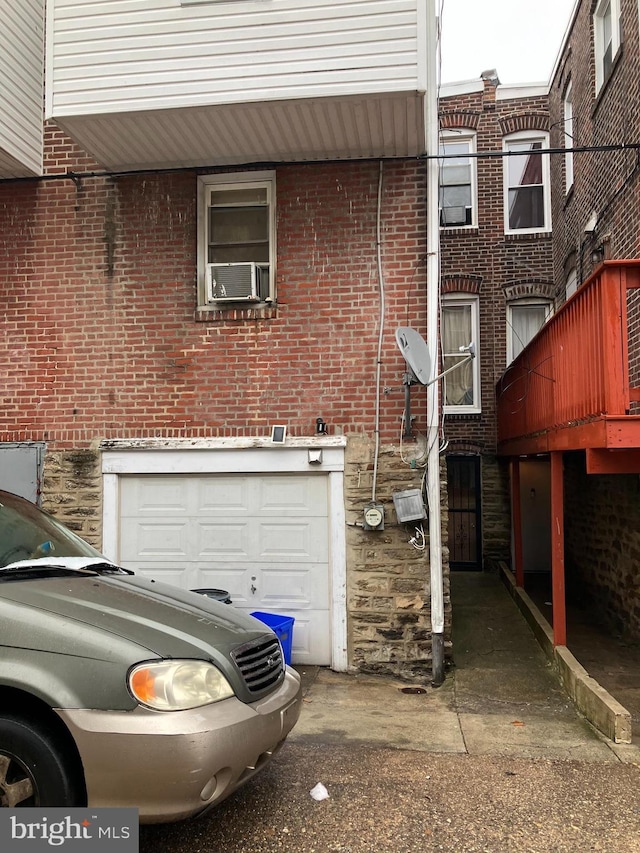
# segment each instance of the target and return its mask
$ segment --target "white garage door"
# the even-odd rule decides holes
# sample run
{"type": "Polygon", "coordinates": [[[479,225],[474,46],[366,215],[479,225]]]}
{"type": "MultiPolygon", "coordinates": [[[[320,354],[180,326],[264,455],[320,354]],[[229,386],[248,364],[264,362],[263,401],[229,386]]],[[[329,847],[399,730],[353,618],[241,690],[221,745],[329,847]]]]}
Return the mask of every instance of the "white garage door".
{"type": "Polygon", "coordinates": [[[221,475],[120,476],[120,561],[141,574],[188,589],[210,587],[228,590],[235,607],[252,611],[265,611],[294,617],[293,663],[329,665],[331,646],[327,475],[221,475]]]}

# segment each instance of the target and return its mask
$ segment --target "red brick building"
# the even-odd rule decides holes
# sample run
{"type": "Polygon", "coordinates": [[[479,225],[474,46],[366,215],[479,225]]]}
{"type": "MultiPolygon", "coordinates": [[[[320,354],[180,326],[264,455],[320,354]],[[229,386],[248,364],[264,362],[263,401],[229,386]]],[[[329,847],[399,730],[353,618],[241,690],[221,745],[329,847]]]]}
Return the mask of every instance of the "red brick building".
{"type": "Polygon", "coordinates": [[[442,148],[441,231],[441,269],[442,335],[445,362],[452,361],[465,333],[475,340],[477,356],[467,373],[448,380],[443,391],[444,413],[442,436],[447,461],[449,488],[449,550],[453,568],[480,569],[487,558],[509,560],[511,547],[508,475],[506,464],[496,456],[496,383],[511,358],[520,351],[551,313],[553,301],[552,230],[548,155],[537,155],[537,149],[548,149],[549,127],[547,91],[543,86],[500,87],[496,72],[486,72],[480,80],[442,87],[440,106],[442,148]]]}
{"type": "MultiPolygon", "coordinates": [[[[418,0],[405,0],[395,8],[367,2],[306,3],[304,9],[258,8],[252,3],[193,5],[90,3],[83,8],[58,0],[50,5],[44,143],[34,122],[32,156],[0,137],[0,280],[5,304],[0,362],[4,367],[0,457],[3,485],[26,492],[124,565],[181,586],[226,588],[236,607],[294,615],[294,661],[426,677],[431,670],[429,563],[422,523],[398,523],[393,494],[420,487],[424,405],[415,405],[414,437],[401,439],[405,364],[394,337],[399,326],[425,331],[426,223],[425,108],[428,17],[418,0]],[[368,505],[383,508],[384,524],[365,522],[368,505]],[[134,68],[121,60],[134,46],[142,58],[134,68]],[[87,55],[85,39],[101,48],[87,55]]],[[[42,102],[37,87],[42,60],[37,43],[11,54],[18,78],[30,82],[12,93],[21,110],[42,102]]],[[[14,43],[43,25],[16,9],[14,43]]]]}

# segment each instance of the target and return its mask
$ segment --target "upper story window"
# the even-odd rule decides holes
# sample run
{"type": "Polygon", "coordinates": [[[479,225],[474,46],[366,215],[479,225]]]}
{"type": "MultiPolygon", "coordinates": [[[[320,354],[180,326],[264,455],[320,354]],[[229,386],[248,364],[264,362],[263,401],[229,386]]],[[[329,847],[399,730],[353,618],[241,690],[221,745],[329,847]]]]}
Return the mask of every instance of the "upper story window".
{"type": "Polygon", "coordinates": [[[456,364],[462,365],[448,373],[444,380],[443,400],[445,412],[458,414],[479,413],[481,409],[479,363],[478,353],[479,341],[479,298],[463,294],[450,294],[443,297],[441,313],[441,333],[443,356],[443,369],[447,370],[456,364]],[[475,344],[476,357],[469,362],[466,352],[461,352],[461,347],[466,347],[471,343],[475,344]]]}
{"type": "Polygon", "coordinates": [[[542,327],[551,314],[551,304],[549,300],[531,298],[517,301],[508,305],[507,360],[508,364],[519,355],[542,327]]]}
{"type": "Polygon", "coordinates": [[[569,299],[577,290],[578,286],[577,276],[577,272],[575,268],[571,268],[567,274],[566,278],[565,287],[565,299],[569,299]]]}
{"type": "Polygon", "coordinates": [[[596,93],[600,90],[610,73],[616,56],[620,47],[620,0],[599,0],[596,6],[593,17],[595,68],[596,93]]]}
{"type": "Polygon", "coordinates": [[[469,156],[475,152],[475,134],[463,131],[445,131],[441,136],[440,144],[439,203],[440,226],[444,228],[473,226],[477,225],[476,208],[476,158],[469,156]]]}
{"type": "Polygon", "coordinates": [[[275,296],[275,172],[247,172],[205,176],[198,178],[199,202],[198,261],[199,303],[201,307],[219,307],[232,302],[234,306],[245,303],[274,302],[275,296]]]}
{"type": "MultiPolygon", "coordinates": [[[[574,148],[573,117],[572,88],[571,83],[567,87],[564,97],[563,105],[564,119],[564,144],[565,148],[570,149],[574,148]]],[[[568,194],[573,185],[574,179],[574,169],[573,150],[567,150],[565,157],[565,190],[568,194]]]]}
{"type": "Polygon", "coordinates": [[[505,229],[506,233],[515,233],[549,231],[551,227],[551,219],[549,181],[549,155],[541,153],[543,149],[548,148],[548,138],[546,134],[538,134],[534,132],[520,132],[504,139],[503,146],[508,155],[504,157],[504,185],[505,229]]]}

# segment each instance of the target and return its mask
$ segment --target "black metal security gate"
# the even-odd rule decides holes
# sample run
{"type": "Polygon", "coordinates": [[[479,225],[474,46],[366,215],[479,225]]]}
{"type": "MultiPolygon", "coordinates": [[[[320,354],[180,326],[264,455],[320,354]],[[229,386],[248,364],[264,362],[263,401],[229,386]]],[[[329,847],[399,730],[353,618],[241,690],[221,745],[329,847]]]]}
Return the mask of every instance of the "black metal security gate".
{"type": "Polygon", "coordinates": [[[448,493],[448,543],[450,555],[450,569],[455,570],[478,571],[482,569],[481,530],[481,503],[480,456],[449,455],[447,459],[448,493]]]}

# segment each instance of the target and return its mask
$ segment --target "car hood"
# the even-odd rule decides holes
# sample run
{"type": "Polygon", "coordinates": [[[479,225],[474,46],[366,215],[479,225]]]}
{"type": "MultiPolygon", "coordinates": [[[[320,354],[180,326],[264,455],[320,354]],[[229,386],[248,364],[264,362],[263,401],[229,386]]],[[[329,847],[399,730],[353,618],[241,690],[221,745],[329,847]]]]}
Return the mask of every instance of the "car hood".
{"type": "Polygon", "coordinates": [[[15,579],[0,583],[1,598],[87,626],[87,631],[116,636],[148,651],[150,656],[210,659],[219,662],[228,660],[230,650],[269,632],[266,627],[249,615],[199,594],[175,588],[169,585],[133,575],[77,573],[73,575],[15,579]]]}

